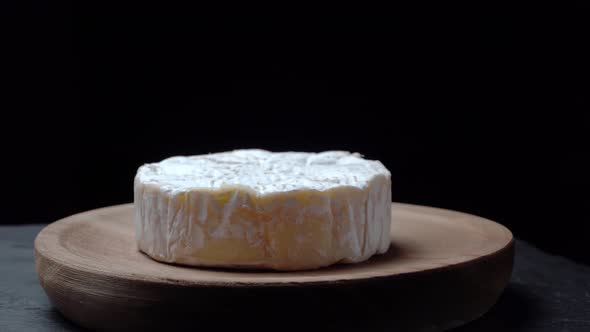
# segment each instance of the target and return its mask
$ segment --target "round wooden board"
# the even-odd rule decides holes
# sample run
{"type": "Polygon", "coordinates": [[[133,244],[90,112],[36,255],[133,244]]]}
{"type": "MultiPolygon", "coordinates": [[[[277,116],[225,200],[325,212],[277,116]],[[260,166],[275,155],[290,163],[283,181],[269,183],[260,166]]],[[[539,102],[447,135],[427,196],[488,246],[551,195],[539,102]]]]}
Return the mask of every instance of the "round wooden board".
{"type": "Polygon", "coordinates": [[[344,330],[396,328],[406,331],[440,331],[461,325],[482,315],[493,305],[508,282],[512,269],[514,250],[512,234],[508,229],[489,220],[459,212],[421,206],[393,203],[392,244],[389,251],[360,264],[344,264],[317,270],[292,272],[204,269],[159,263],[139,252],[135,243],[133,206],[129,204],[93,210],[62,219],[47,226],[35,239],[36,267],[40,282],[53,304],[67,317],[82,326],[99,330],[156,329],[178,327],[229,329],[254,327],[258,330],[300,330],[304,328],[324,328],[344,330]]]}

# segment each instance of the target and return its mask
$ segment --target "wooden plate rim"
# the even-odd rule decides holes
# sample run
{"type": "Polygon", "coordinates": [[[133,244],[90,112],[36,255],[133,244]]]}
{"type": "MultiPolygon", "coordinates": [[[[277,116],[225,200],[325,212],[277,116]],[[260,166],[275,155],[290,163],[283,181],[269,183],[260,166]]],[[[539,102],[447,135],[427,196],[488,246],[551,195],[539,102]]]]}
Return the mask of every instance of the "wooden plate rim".
{"type": "MultiPolygon", "coordinates": [[[[115,205],[84,211],[58,220],[48,225],[36,236],[34,244],[36,259],[44,259],[58,265],[64,266],[84,273],[95,274],[125,282],[150,284],[195,287],[230,287],[234,288],[249,287],[283,287],[287,286],[300,287],[304,285],[327,285],[334,284],[343,285],[369,281],[392,280],[426,274],[436,273],[451,269],[477,264],[494,257],[503,255],[514,249],[514,240],[512,232],[504,226],[491,220],[475,215],[448,209],[404,203],[392,202],[392,208],[403,208],[425,212],[452,215],[458,217],[463,217],[492,224],[505,234],[507,241],[500,249],[474,258],[468,258],[460,262],[412,271],[366,275],[367,272],[348,277],[340,276],[336,279],[327,279],[323,276],[308,276],[304,278],[324,278],[319,280],[293,280],[294,276],[284,281],[217,281],[191,280],[154,277],[130,274],[112,274],[106,271],[86,266],[80,266],[72,267],[69,261],[61,259],[43,248],[50,242],[59,242],[59,234],[73,223],[81,222],[80,218],[89,213],[98,213],[103,210],[133,206],[131,203],[115,205]]],[[[231,272],[233,271],[228,269],[213,269],[207,268],[209,270],[231,272]]],[[[185,266],[170,264],[183,268],[195,268],[185,266]]],[[[288,274],[291,272],[277,272],[288,274]]],[[[263,270],[256,273],[264,273],[263,270]]]]}

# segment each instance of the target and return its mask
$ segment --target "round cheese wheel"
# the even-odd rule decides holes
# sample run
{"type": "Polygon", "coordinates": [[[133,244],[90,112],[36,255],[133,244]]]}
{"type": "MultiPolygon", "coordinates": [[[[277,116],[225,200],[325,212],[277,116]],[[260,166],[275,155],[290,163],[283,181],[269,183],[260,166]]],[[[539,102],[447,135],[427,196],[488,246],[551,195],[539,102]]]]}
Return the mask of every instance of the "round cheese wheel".
{"type": "Polygon", "coordinates": [[[389,171],[379,161],[365,160],[360,154],[341,151],[330,151],[319,153],[289,152],[273,152],[251,149],[187,157],[181,156],[142,166],[138,169],[134,184],[134,200],[136,216],[136,236],[139,249],[157,261],[198,266],[203,266],[289,270],[314,269],[338,263],[354,263],[366,260],[374,254],[386,252],[390,244],[391,204],[391,184],[389,171]]]}

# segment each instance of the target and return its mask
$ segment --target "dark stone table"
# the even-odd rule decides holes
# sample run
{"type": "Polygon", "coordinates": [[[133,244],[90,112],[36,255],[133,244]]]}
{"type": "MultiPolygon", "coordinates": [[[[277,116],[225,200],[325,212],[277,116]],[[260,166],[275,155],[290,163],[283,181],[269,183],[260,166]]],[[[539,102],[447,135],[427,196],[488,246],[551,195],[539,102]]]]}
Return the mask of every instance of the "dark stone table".
{"type": "MultiPolygon", "coordinates": [[[[564,258],[547,254],[522,241],[517,241],[515,266],[511,282],[497,304],[483,317],[454,331],[460,332],[475,331],[590,331],[590,267],[578,264],[564,258]]],[[[39,284],[34,270],[33,239],[43,226],[38,224],[29,226],[0,226],[0,331],[80,331],[81,329],[70,323],[52,307],[39,284]]],[[[386,329],[386,323],[380,325],[386,329]]]]}

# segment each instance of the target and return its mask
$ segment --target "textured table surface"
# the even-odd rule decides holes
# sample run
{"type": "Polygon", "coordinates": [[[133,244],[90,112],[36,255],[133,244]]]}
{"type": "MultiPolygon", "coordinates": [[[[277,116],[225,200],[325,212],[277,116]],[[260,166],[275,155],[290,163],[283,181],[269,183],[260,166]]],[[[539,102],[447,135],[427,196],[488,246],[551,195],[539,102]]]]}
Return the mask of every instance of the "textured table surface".
{"type": "MultiPolygon", "coordinates": [[[[511,282],[497,304],[483,317],[454,331],[590,331],[590,267],[578,264],[564,258],[547,254],[522,241],[517,241],[515,265],[511,282]]],[[[70,323],[52,307],[39,284],[34,270],[33,241],[37,233],[42,229],[43,225],[31,225],[29,226],[0,226],[0,331],[80,331],[81,329],[70,323]]],[[[382,317],[383,321],[372,321],[369,325],[378,330],[387,330],[387,317],[382,317]]],[[[348,327],[352,330],[363,330],[364,323],[360,317],[348,327]]]]}

